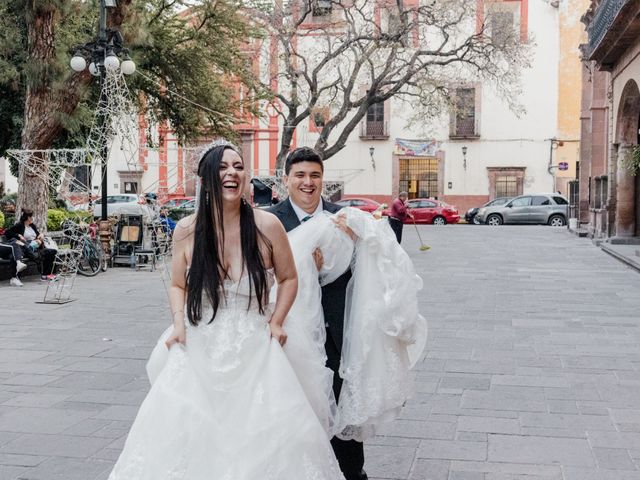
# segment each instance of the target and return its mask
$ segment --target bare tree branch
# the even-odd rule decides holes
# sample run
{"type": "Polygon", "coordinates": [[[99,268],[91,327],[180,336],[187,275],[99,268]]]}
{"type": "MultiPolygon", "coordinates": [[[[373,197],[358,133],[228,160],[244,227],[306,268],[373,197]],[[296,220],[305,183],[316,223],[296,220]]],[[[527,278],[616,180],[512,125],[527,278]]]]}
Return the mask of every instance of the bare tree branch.
{"type": "Polygon", "coordinates": [[[262,18],[269,35],[277,40],[277,54],[278,71],[261,85],[279,101],[281,108],[278,112],[284,127],[278,160],[280,166],[290,147],[295,129],[318,108],[328,108],[329,113],[314,145],[326,160],[344,148],[350,135],[365,117],[371,106],[395,98],[411,101],[414,112],[425,112],[432,116],[449,105],[450,85],[487,81],[492,83],[514,111],[520,108],[517,100],[521,70],[529,66],[529,44],[520,41],[519,31],[500,31],[500,42],[487,26],[492,11],[483,12],[484,22],[476,26],[476,4],[467,0],[433,0],[427,4],[408,5],[402,0],[384,3],[367,0],[310,0],[292,0],[287,4],[276,3],[271,13],[262,18]],[[278,81],[275,89],[274,75],[278,81]]]}

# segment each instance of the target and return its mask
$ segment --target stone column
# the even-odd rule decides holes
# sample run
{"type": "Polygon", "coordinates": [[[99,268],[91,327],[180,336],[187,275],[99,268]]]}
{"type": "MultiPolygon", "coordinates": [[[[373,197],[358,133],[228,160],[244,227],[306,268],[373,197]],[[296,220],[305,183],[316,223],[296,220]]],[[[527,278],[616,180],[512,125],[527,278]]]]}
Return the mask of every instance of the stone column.
{"type": "Polygon", "coordinates": [[[625,159],[631,152],[634,146],[628,145],[619,145],[617,155],[616,190],[616,204],[615,237],[611,238],[611,243],[633,243],[628,240],[633,238],[635,234],[635,178],[625,166],[625,159]]]}

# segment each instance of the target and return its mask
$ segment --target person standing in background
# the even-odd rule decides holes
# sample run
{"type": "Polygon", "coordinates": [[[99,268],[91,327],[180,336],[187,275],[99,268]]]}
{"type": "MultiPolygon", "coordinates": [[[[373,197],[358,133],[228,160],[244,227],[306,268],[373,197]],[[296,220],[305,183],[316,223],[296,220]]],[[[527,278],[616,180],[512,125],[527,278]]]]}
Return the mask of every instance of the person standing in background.
{"type": "Polygon", "coordinates": [[[389,223],[396,236],[398,243],[401,243],[404,220],[408,217],[413,219],[413,217],[408,211],[406,201],[407,203],[408,196],[407,192],[402,191],[392,203],[389,217],[388,218],[389,223]]]}

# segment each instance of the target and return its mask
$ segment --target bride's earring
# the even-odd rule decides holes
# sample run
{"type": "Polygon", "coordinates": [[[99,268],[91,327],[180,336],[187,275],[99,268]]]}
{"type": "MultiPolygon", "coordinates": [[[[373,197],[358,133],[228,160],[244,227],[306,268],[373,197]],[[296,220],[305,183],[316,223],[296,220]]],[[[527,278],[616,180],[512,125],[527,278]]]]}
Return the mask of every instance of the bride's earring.
{"type": "Polygon", "coordinates": [[[247,205],[247,201],[245,196],[243,193],[242,197],[242,201],[243,205],[247,205]]]}

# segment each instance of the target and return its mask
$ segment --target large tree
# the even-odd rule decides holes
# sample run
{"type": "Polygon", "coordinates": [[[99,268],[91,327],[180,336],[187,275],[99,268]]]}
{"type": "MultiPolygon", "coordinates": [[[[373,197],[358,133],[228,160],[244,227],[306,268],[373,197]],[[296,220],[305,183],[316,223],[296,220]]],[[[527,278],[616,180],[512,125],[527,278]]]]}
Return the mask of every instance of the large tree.
{"type": "Polygon", "coordinates": [[[511,106],[517,109],[520,70],[528,65],[528,45],[514,27],[492,20],[491,2],[464,0],[293,0],[285,3],[277,0],[262,17],[270,35],[265,41],[264,50],[268,61],[262,69],[271,73],[263,82],[263,87],[274,96],[273,105],[284,123],[277,165],[282,166],[297,128],[312,115],[320,115],[323,125],[314,147],[328,159],[344,148],[348,137],[365,117],[370,107],[394,97],[408,101],[411,110],[423,117],[433,117],[451,105],[450,89],[464,82],[491,82],[511,106]],[[477,5],[488,5],[478,16],[477,5]]]}
{"type": "MultiPolygon", "coordinates": [[[[141,74],[132,76],[129,83],[135,98],[143,98],[148,113],[158,120],[167,120],[182,140],[206,135],[233,135],[234,112],[239,110],[241,100],[235,95],[233,79],[253,88],[249,60],[243,51],[246,42],[257,34],[236,0],[190,2],[186,0],[117,0],[117,7],[108,9],[107,27],[121,31],[141,74]]],[[[75,73],[67,66],[74,46],[92,40],[96,35],[99,0],[14,0],[0,4],[0,156],[9,148],[40,150],[60,146],[70,147],[82,145],[92,120],[91,110],[97,98],[97,79],[87,72],[75,73]]],[[[45,181],[39,176],[24,175],[19,190],[18,205],[30,206],[36,211],[37,224],[45,224],[48,193],[45,181]]],[[[31,160],[40,163],[41,171],[47,172],[46,162],[36,156],[31,160]]]]}

